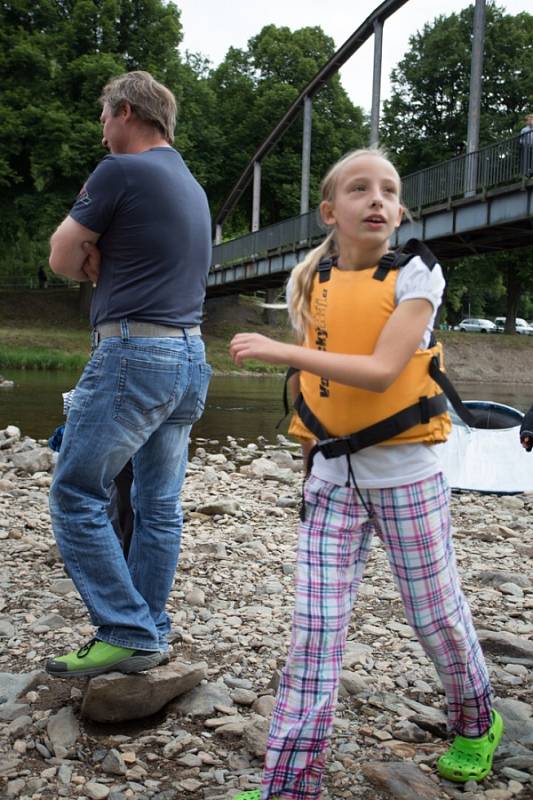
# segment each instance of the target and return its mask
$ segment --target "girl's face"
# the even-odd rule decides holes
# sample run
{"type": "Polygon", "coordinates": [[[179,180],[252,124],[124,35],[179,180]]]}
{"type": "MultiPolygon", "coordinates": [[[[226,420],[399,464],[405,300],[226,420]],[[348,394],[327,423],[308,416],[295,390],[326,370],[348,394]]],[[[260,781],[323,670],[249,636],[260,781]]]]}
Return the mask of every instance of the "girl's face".
{"type": "Polygon", "coordinates": [[[321,203],[320,210],[323,219],[326,224],[335,226],[337,240],[341,249],[345,246],[357,246],[372,249],[387,245],[389,239],[395,228],[399,226],[402,218],[403,210],[400,204],[400,184],[396,171],[388,161],[378,156],[370,155],[361,155],[346,163],[338,176],[333,202],[325,200],[321,203]]]}

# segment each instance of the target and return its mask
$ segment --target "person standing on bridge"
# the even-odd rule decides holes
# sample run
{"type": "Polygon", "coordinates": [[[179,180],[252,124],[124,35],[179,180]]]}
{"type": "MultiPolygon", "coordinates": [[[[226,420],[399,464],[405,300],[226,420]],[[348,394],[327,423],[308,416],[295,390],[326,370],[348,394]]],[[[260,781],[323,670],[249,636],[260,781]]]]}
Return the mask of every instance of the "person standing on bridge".
{"type": "Polygon", "coordinates": [[[530,177],[533,176],[533,114],[528,114],[525,119],[526,125],[521,129],[519,143],[521,151],[522,169],[526,177],[530,177]]]}
{"type": "Polygon", "coordinates": [[[51,238],[51,270],[79,281],[90,279],[97,284],[91,310],[95,349],[73,394],[50,494],[50,509],[54,533],[67,570],[89,610],[97,634],[85,647],[48,660],[46,670],[57,677],[91,676],[110,671],[137,672],[159,664],[167,658],[170,621],[165,609],[178,561],[182,523],[180,492],[185,473],[190,428],[203,411],[211,371],[206,362],[200,326],[211,252],[211,221],[206,195],[173,146],[176,111],[175,96],[148,73],[136,70],[109,81],[102,93],[103,144],[111,151],[93,171],[71,210],[51,238]],[[107,514],[111,483],[132,458],[134,530],[127,561],[107,514]]]}
{"type": "Polygon", "coordinates": [[[364,569],[374,531],[383,542],[408,620],[438,672],[446,692],[449,730],[456,735],[450,748],[438,759],[438,773],[456,782],[480,781],[491,771],[493,755],[503,731],[503,720],[493,708],[488,672],[458,576],[451,535],[449,489],[440,470],[434,444],[444,440],[450,427],[444,396],[429,374],[430,362],[441,356],[439,345],[433,343],[432,329],[444,288],[442,270],[428,249],[416,241],[397,255],[389,253],[389,239],[402,220],[401,187],[397,171],[381,151],[374,149],[350,152],[330,169],[322,184],[321,217],[331,232],[293,271],[287,291],[291,320],[302,345],[285,344],[254,333],[236,334],[229,350],[239,366],[249,357],[297,369],[300,393],[290,431],[304,441],[308,462],[298,546],[295,607],[289,655],[282,674],[268,740],[262,789],[240,793],[234,800],[319,800],[351,610],[364,569]]]}

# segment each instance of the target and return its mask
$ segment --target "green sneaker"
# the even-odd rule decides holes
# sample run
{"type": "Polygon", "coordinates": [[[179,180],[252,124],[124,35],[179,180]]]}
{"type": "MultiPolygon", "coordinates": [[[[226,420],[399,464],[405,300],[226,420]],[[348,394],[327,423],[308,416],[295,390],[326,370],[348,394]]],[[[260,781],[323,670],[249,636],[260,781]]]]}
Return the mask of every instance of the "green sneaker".
{"type": "MultiPolygon", "coordinates": [[[[261,790],[253,790],[251,791],[246,791],[239,794],[234,797],[233,800],[261,800],[261,790]]],[[[270,800],[280,800],[279,798],[275,797],[271,797],[270,800]]]]}
{"type": "Polygon", "coordinates": [[[126,673],[136,673],[157,666],[162,662],[163,654],[158,650],[154,651],[136,650],[116,646],[99,640],[93,639],[77,651],[55,658],[51,658],[47,661],[45,669],[52,676],[68,678],[93,676],[108,672],[115,671],[126,673]]]}
{"type": "Polygon", "coordinates": [[[503,720],[497,711],[492,710],[492,725],[482,737],[476,738],[467,738],[457,734],[451,746],[439,759],[437,763],[437,769],[440,776],[450,781],[456,782],[481,781],[491,772],[493,756],[502,736],[504,729],[503,720]]]}

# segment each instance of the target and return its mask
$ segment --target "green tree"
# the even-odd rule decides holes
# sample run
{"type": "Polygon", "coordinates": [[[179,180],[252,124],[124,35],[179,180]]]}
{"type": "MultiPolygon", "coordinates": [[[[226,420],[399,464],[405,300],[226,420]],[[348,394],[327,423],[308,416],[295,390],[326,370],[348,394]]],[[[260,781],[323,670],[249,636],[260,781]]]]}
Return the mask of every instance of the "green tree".
{"type": "MultiPolygon", "coordinates": [[[[457,13],[439,16],[410,38],[408,51],[392,74],[392,96],[385,102],[383,120],[384,140],[403,175],[464,153],[466,148],[473,22],[473,5],[457,13]]],[[[493,3],[487,4],[480,125],[480,145],[516,134],[520,129],[525,112],[533,107],[533,15],[524,12],[513,17],[493,3]]],[[[510,330],[514,330],[514,319],[522,305],[528,308],[533,278],[532,248],[468,258],[448,267],[447,313],[450,319],[462,314],[483,315],[506,313],[510,330]]]]}
{"type": "Polygon", "coordinates": [[[530,320],[533,310],[531,300],[533,293],[533,247],[527,247],[486,255],[473,256],[445,265],[446,280],[445,317],[448,321],[455,322],[465,316],[488,317],[502,315],[506,315],[506,332],[513,333],[515,319],[518,315],[530,320]]]}
{"type": "MultiPolygon", "coordinates": [[[[408,51],[392,73],[392,97],[384,103],[383,126],[385,142],[396,157],[399,168],[405,174],[463,153],[466,149],[473,20],[473,5],[457,13],[439,16],[410,37],[408,51]]],[[[533,106],[533,15],[525,12],[512,16],[493,3],[488,3],[486,11],[486,23],[480,127],[480,143],[484,144],[518,133],[525,112],[533,106]]]]}
{"type": "MultiPolygon", "coordinates": [[[[314,75],[335,52],[334,42],[318,27],[306,27],[292,32],[289,28],[268,25],[256,36],[250,39],[246,50],[231,48],[222,64],[212,72],[211,83],[217,98],[218,116],[223,134],[224,171],[219,182],[214,185],[212,195],[214,208],[222,200],[268,133],[314,75]]],[[[341,154],[364,143],[368,134],[363,112],[351,103],[337,75],[313,97],[312,156],[310,190],[311,204],[318,204],[320,180],[327,169],[341,154]]],[[[261,224],[265,225],[299,213],[302,136],[302,120],[300,116],[267,156],[262,166],[262,185],[261,224]]],[[[250,214],[250,199],[248,193],[233,216],[228,221],[228,229],[237,232],[248,229],[250,214]]]]}
{"type": "Polygon", "coordinates": [[[6,0],[0,6],[0,205],[2,249],[0,256],[0,272],[15,279],[25,272],[35,272],[38,264],[46,260],[48,237],[71,204],[87,176],[104,154],[101,144],[99,95],[104,84],[112,76],[131,69],[146,69],[171,87],[179,82],[183,68],[177,50],[181,37],[180,13],[174,4],[151,0],[46,0],[33,4],[20,0],[6,0]]]}

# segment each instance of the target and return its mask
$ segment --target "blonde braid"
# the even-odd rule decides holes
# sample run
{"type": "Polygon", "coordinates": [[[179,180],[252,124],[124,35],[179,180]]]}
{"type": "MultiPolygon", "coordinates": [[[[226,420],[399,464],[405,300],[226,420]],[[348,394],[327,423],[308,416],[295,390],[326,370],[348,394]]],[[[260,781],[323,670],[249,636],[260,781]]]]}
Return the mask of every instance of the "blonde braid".
{"type": "Polygon", "coordinates": [[[322,243],[317,247],[311,250],[306,256],[293,270],[291,274],[291,288],[289,300],[289,312],[292,324],[296,334],[297,341],[303,344],[308,324],[312,322],[310,311],[310,300],[312,288],[317,266],[321,259],[333,253],[334,249],[334,230],[331,230],[322,243]]]}

